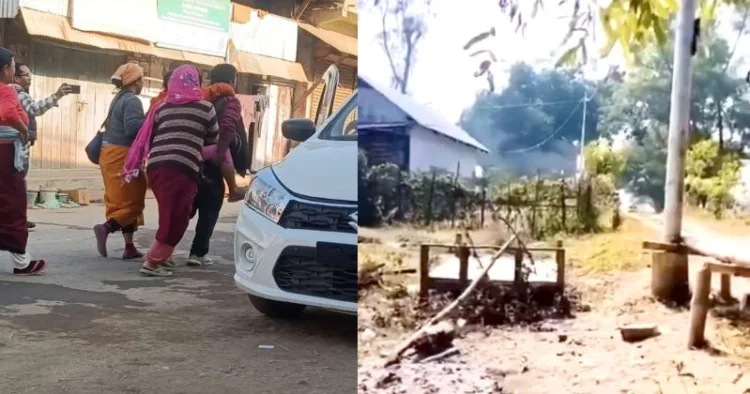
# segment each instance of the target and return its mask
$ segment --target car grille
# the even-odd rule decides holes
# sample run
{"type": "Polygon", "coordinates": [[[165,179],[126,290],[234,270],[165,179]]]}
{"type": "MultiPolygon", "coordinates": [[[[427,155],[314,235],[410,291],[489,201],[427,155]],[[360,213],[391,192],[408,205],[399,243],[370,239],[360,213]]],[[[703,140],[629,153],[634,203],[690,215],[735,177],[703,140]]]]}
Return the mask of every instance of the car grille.
{"type": "Polygon", "coordinates": [[[285,228],[292,229],[320,231],[350,233],[357,233],[357,230],[349,224],[353,220],[349,216],[357,211],[357,206],[347,207],[329,206],[297,201],[289,201],[280,221],[280,225],[285,228]]]}
{"type": "Polygon", "coordinates": [[[273,270],[273,277],[278,287],[282,290],[292,293],[348,302],[357,302],[357,281],[358,281],[356,256],[342,256],[342,260],[327,262],[318,262],[316,248],[302,247],[289,247],[282,252],[273,270]]]}

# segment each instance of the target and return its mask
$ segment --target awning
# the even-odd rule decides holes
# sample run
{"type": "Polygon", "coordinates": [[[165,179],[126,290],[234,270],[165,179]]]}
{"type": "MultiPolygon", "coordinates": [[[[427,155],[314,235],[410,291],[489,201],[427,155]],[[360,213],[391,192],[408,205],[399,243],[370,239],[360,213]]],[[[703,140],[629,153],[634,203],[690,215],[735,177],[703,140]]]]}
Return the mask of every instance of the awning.
{"type": "Polygon", "coordinates": [[[239,72],[268,76],[278,77],[283,79],[301,82],[308,83],[304,70],[301,64],[280,59],[238,51],[234,63],[239,72]]]}
{"type": "MultiPolygon", "coordinates": [[[[65,17],[21,7],[21,14],[29,35],[78,44],[103,49],[152,55],[162,58],[210,66],[214,66],[224,62],[224,58],[191,52],[157,47],[150,43],[93,32],[86,32],[74,29],[65,17]]],[[[240,72],[271,76],[294,81],[308,82],[301,64],[244,52],[238,52],[236,64],[240,72]]]]}
{"type": "Polygon", "coordinates": [[[327,44],[333,47],[342,53],[354,56],[358,56],[358,51],[357,47],[358,45],[357,39],[343,34],[332,31],[319,28],[315,26],[303,23],[298,23],[299,27],[316,37],[327,44]]]}
{"type": "Polygon", "coordinates": [[[97,33],[85,32],[73,29],[65,17],[22,7],[21,14],[28,33],[32,36],[38,37],[42,37],[105,49],[117,50],[129,52],[151,54],[155,48],[151,45],[135,41],[97,33]]]}

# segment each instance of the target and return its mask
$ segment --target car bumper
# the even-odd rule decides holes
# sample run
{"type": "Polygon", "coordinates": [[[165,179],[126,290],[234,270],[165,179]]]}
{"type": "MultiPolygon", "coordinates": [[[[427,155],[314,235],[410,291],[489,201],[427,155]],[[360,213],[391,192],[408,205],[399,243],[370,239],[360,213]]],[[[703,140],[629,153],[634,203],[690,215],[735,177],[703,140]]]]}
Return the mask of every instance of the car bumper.
{"type": "Polygon", "coordinates": [[[286,229],[274,223],[247,206],[243,206],[240,211],[236,226],[234,242],[235,272],[234,279],[237,287],[248,294],[275,301],[293,303],[345,313],[357,314],[357,303],[291,292],[279,288],[273,274],[275,266],[284,252],[294,248],[315,249],[319,241],[356,246],[357,240],[356,234],[286,229]],[[253,251],[248,259],[248,249],[253,251]]]}

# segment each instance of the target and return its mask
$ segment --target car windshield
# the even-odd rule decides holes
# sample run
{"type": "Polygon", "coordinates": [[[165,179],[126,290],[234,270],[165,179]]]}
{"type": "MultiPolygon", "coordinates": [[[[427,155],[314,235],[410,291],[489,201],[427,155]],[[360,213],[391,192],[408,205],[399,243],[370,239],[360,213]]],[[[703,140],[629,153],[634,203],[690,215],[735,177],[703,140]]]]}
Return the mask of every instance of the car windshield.
{"type": "Polygon", "coordinates": [[[356,91],[333,116],[330,120],[323,125],[323,130],[320,135],[320,138],[326,140],[344,140],[346,141],[357,140],[358,110],[357,111],[356,91]]]}

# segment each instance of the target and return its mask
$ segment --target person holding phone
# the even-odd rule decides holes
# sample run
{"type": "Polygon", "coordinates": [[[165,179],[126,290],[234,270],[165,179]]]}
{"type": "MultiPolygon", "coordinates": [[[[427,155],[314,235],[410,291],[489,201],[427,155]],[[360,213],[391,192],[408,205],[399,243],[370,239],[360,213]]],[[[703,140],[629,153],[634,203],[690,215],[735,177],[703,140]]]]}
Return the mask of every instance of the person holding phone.
{"type": "MultiPolygon", "coordinates": [[[[28,116],[29,120],[28,130],[29,134],[29,145],[33,146],[37,138],[37,123],[35,118],[42,115],[52,108],[58,106],[58,101],[63,97],[74,92],[73,85],[62,84],[55,93],[44,99],[37,101],[33,100],[29,93],[32,79],[31,71],[27,65],[22,63],[16,63],[15,67],[14,82],[11,86],[16,90],[20,102],[28,116]]],[[[32,222],[27,222],[28,228],[34,228],[35,224],[32,222]]],[[[80,86],[78,90],[80,93],[80,86]]]]}

